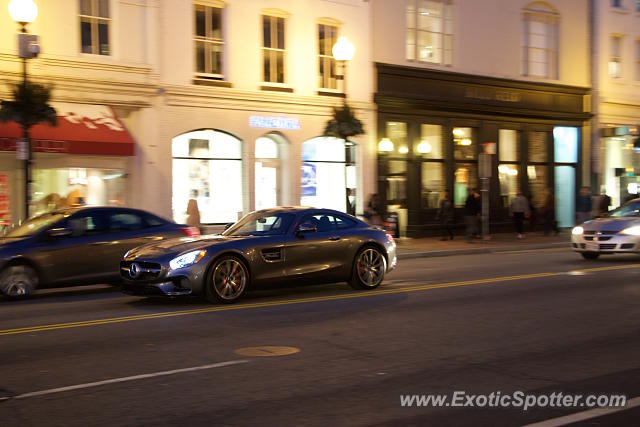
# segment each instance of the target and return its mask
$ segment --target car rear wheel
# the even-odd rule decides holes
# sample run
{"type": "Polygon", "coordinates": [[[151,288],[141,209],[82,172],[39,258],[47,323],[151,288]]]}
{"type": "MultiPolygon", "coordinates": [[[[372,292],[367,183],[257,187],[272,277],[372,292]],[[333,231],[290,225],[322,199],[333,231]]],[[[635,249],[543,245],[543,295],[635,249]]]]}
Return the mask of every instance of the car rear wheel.
{"type": "Polygon", "coordinates": [[[594,260],[598,258],[600,254],[596,252],[582,252],[581,254],[584,259],[590,260],[594,260]]]}
{"type": "Polygon", "coordinates": [[[353,267],[352,276],[349,284],[355,289],[373,289],[379,286],[383,281],[387,265],[386,259],[379,249],[373,247],[367,246],[360,251],[356,256],[353,267]]]}
{"type": "Polygon", "coordinates": [[[223,256],[215,261],[210,271],[206,291],[206,297],[208,301],[215,302],[232,303],[239,299],[244,293],[247,287],[249,280],[249,274],[247,268],[241,260],[233,256],[223,256]]]}
{"type": "Polygon", "coordinates": [[[24,264],[7,266],[0,274],[0,293],[10,298],[27,297],[35,291],[38,285],[38,277],[36,271],[31,267],[24,264]]]}

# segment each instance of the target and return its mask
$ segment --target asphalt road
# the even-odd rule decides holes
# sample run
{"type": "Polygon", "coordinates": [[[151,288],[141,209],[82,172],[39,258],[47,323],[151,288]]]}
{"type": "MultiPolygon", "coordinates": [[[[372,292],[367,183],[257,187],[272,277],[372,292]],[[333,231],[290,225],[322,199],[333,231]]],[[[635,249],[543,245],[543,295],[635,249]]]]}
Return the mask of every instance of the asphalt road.
{"type": "Polygon", "coordinates": [[[126,296],[107,286],[42,291],[30,301],[0,301],[0,426],[231,425],[395,426],[424,425],[442,426],[519,425],[547,421],[546,426],[582,420],[577,425],[640,425],[640,405],[634,406],[640,390],[640,257],[615,256],[589,263],[564,250],[550,250],[404,260],[376,292],[356,292],[342,284],[254,292],[237,305],[211,305],[199,299],[158,300],[126,296]],[[443,394],[450,398],[456,391],[475,396],[520,392],[538,396],[546,393],[581,394],[625,394],[632,403],[626,409],[596,416],[585,407],[560,408],[430,407],[402,407],[401,395],[443,394]],[[264,347],[250,352],[241,350],[248,347],[264,347]]]}

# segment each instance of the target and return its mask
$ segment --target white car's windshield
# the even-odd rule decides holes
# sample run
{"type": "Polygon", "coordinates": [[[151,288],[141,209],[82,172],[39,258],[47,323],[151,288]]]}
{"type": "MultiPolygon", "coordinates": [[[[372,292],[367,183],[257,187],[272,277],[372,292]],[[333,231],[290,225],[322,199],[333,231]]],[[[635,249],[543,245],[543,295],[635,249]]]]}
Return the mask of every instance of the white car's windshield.
{"type": "Polygon", "coordinates": [[[623,206],[612,212],[609,216],[612,217],[636,217],[640,216],[640,203],[630,203],[630,204],[623,206]]]}
{"type": "Polygon", "coordinates": [[[256,212],[246,216],[223,233],[223,235],[228,236],[269,235],[281,235],[286,232],[294,217],[294,214],[288,213],[274,213],[256,212]]]}

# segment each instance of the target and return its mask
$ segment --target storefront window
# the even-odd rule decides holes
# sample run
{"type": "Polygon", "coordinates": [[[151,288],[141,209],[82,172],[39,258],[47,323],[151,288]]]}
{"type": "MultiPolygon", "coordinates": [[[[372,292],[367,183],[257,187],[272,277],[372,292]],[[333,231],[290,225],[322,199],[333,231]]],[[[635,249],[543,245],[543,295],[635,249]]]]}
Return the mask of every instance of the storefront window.
{"type": "Polygon", "coordinates": [[[446,187],[446,182],[443,164],[439,162],[423,162],[421,170],[422,178],[422,188],[421,192],[422,198],[422,207],[426,209],[434,208],[438,208],[438,201],[441,197],[446,187]]]}
{"type": "Polygon", "coordinates": [[[555,127],[553,131],[554,139],[554,156],[555,162],[564,163],[577,163],[578,159],[578,128],[572,127],[555,127]]]}
{"type": "Polygon", "coordinates": [[[405,157],[409,151],[409,148],[407,134],[407,124],[402,122],[387,122],[386,129],[387,134],[387,138],[391,140],[393,144],[394,151],[387,153],[391,156],[398,156],[405,157]]]}
{"type": "Polygon", "coordinates": [[[499,129],[499,160],[502,162],[517,162],[519,159],[519,149],[518,132],[515,130],[503,129],[499,129]]]}
{"type": "Polygon", "coordinates": [[[455,168],[454,195],[454,202],[455,206],[464,206],[468,194],[475,188],[477,188],[477,166],[474,164],[456,164],[455,168]]]}
{"type": "Polygon", "coordinates": [[[196,199],[199,210],[201,222],[205,224],[210,223],[225,223],[237,221],[243,210],[242,203],[242,172],[241,141],[233,136],[223,132],[212,130],[202,130],[187,133],[174,138],[172,142],[173,164],[173,195],[172,200],[173,216],[176,221],[182,223],[186,221],[187,215],[186,211],[190,199],[196,199]]]}
{"type": "Polygon", "coordinates": [[[438,125],[422,124],[421,127],[421,137],[414,147],[414,153],[420,156],[424,159],[442,159],[442,126],[438,125]]]}
{"type": "Polygon", "coordinates": [[[570,227],[575,225],[575,168],[572,166],[555,166],[555,193],[556,217],[559,227],[570,227]]]}
{"type": "Polygon", "coordinates": [[[544,165],[529,165],[527,168],[527,173],[532,204],[537,208],[542,207],[544,204],[545,193],[549,187],[548,176],[547,169],[548,171],[548,166],[544,165]]]}
{"type": "Polygon", "coordinates": [[[457,127],[453,129],[454,157],[457,160],[476,160],[476,142],[474,141],[472,128],[464,127],[457,127]]]}
{"type": "Polygon", "coordinates": [[[634,135],[623,135],[621,136],[609,137],[605,139],[605,150],[603,174],[604,191],[612,198],[612,207],[620,206],[631,194],[635,194],[635,190],[640,182],[640,153],[635,147],[635,141],[638,137],[634,135]]]}
{"type": "Polygon", "coordinates": [[[280,165],[279,158],[279,150],[278,143],[269,137],[261,137],[256,140],[255,153],[255,210],[273,207],[278,205],[278,182],[280,178],[279,169],[280,165]]]}
{"type": "Polygon", "coordinates": [[[302,148],[301,205],[335,209],[345,212],[347,199],[346,188],[346,166],[345,145],[343,140],[331,137],[318,137],[304,142],[302,148]]]}
{"type": "Polygon", "coordinates": [[[519,169],[518,165],[512,164],[500,164],[498,167],[498,172],[500,187],[500,192],[502,204],[503,207],[508,207],[511,199],[516,195],[519,189],[519,169]]]}
{"type": "Polygon", "coordinates": [[[30,214],[35,215],[63,207],[83,205],[124,205],[125,185],[125,174],[123,170],[111,169],[76,168],[58,168],[54,169],[34,169],[33,174],[32,192],[33,198],[30,214]]]}
{"type": "Polygon", "coordinates": [[[537,131],[533,131],[528,133],[528,158],[529,162],[547,162],[547,132],[537,131]]]}

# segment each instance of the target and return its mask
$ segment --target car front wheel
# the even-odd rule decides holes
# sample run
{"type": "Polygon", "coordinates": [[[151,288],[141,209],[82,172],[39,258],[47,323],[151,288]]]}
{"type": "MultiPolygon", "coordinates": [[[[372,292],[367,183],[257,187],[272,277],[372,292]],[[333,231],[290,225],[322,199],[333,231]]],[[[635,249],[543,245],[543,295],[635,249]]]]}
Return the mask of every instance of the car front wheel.
{"type": "Polygon", "coordinates": [[[244,293],[248,285],[249,279],[249,274],[247,268],[241,260],[233,256],[223,256],[215,261],[210,271],[206,291],[206,297],[209,302],[215,302],[232,303],[239,299],[244,293]]]}
{"type": "Polygon", "coordinates": [[[599,253],[595,252],[582,252],[581,254],[584,259],[590,260],[594,260],[598,258],[599,257],[599,253]]]}
{"type": "Polygon", "coordinates": [[[26,297],[32,294],[36,289],[38,285],[38,277],[36,271],[31,267],[27,265],[13,265],[5,268],[0,274],[0,293],[10,298],[26,297]]]}
{"type": "Polygon", "coordinates": [[[387,263],[385,258],[381,251],[374,247],[367,246],[360,251],[356,256],[353,267],[352,276],[349,284],[355,289],[373,289],[379,286],[383,281],[386,270],[387,263]]]}

